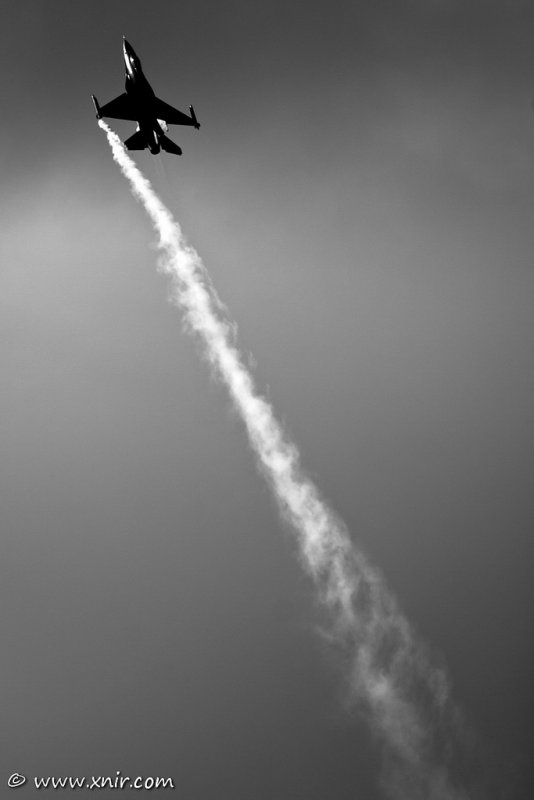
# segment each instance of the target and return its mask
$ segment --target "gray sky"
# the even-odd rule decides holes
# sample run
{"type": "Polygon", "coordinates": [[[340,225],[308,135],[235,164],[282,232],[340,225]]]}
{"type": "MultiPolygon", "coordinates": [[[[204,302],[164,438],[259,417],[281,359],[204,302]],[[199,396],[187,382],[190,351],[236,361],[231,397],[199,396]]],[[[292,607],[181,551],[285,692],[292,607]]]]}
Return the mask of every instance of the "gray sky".
{"type": "MultiPolygon", "coordinates": [[[[0,335],[2,367],[0,620],[3,640],[1,782],[16,771],[31,775],[171,775],[183,800],[382,800],[380,752],[354,710],[347,710],[343,666],[318,635],[313,591],[299,569],[294,548],[250,454],[241,425],[166,298],[168,289],[155,270],[154,234],[121,176],[95,121],[90,92],[103,103],[123,91],[122,34],[132,43],[157,94],[178,108],[193,103],[202,129],[172,128],[171,137],[184,149],[184,157],[134,155],[201,255],[241,331],[238,338],[275,410],[302,451],[305,468],[384,574],[411,622],[449,667],[456,698],[477,734],[485,797],[520,799],[532,797],[533,543],[534,380],[532,374],[534,279],[532,204],[534,193],[534,10],[525,2],[202,2],[7,2],[0,34],[4,120],[1,135],[0,335]]],[[[122,137],[133,131],[132,123],[116,123],[122,137]]]]}

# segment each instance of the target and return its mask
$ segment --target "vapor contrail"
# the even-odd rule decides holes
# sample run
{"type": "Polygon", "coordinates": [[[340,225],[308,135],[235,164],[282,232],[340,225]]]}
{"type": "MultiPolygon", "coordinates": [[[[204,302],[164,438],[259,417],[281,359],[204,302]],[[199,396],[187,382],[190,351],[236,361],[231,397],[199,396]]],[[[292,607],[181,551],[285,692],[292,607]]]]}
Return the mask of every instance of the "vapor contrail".
{"type": "Polygon", "coordinates": [[[173,302],[183,311],[187,327],[197,335],[216,374],[223,381],[246,427],[249,440],[281,510],[295,532],[302,564],[317,585],[319,597],[328,613],[330,638],[349,655],[351,693],[383,747],[386,767],[384,786],[389,795],[406,800],[465,800],[467,794],[453,786],[450,763],[454,744],[463,729],[452,701],[445,671],[433,663],[425,647],[417,638],[378,571],[352,542],[344,525],[323,500],[314,484],[302,473],[298,449],[284,433],[269,403],[258,393],[252,377],[234,343],[234,325],[230,323],[198,253],[186,243],[180,227],[125,150],[118,136],[100,119],[99,125],[106,133],[114,157],[149,216],[159,237],[158,247],[162,254],[158,269],[171,278],[173,302]]]}

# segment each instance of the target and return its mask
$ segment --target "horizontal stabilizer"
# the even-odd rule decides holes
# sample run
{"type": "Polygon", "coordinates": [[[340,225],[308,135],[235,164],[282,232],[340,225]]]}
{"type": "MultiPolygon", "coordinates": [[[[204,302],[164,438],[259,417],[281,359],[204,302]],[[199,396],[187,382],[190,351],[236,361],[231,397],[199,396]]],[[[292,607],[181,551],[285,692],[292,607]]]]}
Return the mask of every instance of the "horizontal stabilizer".
{"type": "Polygon", "coordinates": [[[164,135],[159,135],[159,142],[161,147],[164,151],[178,155],[182,155],[182,149],[170,139],[164,135]]]}
{"type": "Polygon", "coordinates": [[[128,150],[142,150],[146,148],[147,144],[146,138],[140,130],[135,133],[126,140],[125,140],[124,144],[128,150]]]}

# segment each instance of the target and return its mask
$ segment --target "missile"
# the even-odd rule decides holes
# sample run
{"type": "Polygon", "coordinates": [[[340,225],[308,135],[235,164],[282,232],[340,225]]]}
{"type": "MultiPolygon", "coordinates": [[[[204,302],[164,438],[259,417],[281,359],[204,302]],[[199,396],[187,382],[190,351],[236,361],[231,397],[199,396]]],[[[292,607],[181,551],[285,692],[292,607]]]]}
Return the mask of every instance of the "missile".
{"type": "Polygon", "coordinates": [[[94,95],[91,95],[92,99],[95,108],[96,114],[96,118],[101,120],[101,116],[100,107],[96,98],[94,95]]]}
{"type": "Polygon", "coordinates": [[[194,127],[198,130],[200,128],[200,124],[198,122],[192,105],[190,105],[189,108],[194,127]]]}

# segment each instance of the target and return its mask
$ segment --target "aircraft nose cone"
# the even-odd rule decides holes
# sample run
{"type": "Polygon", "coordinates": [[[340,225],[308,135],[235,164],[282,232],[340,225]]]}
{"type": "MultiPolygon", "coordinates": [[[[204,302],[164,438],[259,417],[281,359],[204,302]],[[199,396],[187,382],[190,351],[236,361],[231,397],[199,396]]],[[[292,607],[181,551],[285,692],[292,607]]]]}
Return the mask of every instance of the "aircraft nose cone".
{"type": "Polygon", "coordinates": [[[133,77],[135,72],[141,72],[141,64],[133,48],[126,39],[127,38],[123,37],[123,52],[126,70],[129,75],[133,77]]]}

